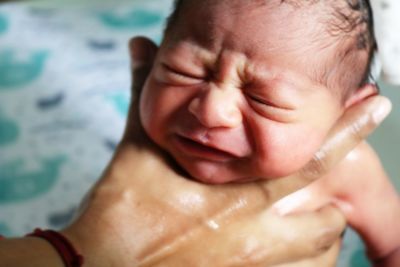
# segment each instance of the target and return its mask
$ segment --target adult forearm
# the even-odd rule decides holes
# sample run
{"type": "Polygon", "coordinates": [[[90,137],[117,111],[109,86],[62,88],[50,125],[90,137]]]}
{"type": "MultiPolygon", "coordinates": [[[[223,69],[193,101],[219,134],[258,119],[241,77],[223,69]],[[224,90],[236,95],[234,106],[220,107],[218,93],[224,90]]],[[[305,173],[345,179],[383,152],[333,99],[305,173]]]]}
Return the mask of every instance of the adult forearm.
{"type": "Polygon", "coordinates": [[[64,267],[62,260],[52,246],[44,240],[38,238],[30,237],[25,238],[9,239],[0,240],[0,267],[64,267]]]}

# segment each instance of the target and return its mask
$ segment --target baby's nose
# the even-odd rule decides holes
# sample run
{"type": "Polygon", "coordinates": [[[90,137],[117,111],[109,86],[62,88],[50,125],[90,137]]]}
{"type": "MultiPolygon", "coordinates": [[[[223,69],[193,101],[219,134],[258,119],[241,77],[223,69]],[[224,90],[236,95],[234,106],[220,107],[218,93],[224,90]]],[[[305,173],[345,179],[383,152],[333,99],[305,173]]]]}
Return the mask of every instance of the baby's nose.
{"type": "Polygon", "coordinates": [[[188,107],[190,113],[192,113],[199,121],[204,126],[210,128],[216,128],[220,127],[227,128],[233,128],[240,125],[242,121],[242,114],[239,106],[239,102],[237,94],[234,90],[226,89],[210,88],[193,98],[188,107]]]}

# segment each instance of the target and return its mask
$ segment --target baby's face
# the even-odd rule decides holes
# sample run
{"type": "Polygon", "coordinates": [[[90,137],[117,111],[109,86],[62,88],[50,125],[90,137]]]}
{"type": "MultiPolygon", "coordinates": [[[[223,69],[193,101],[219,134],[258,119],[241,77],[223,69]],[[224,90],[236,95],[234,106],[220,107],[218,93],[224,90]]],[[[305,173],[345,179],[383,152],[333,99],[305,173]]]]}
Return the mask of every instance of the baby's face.
{"type": "Polygon", "coordinates": [[[263,7],[244,1],[227,0],[208,5],[200,4],[204,1],[193,1],[192,6],[184,9],[175,28],[168,35],[160,47],[155,64],[143,90],[140,106],[141,118],[145,130],[154,141],[173,156],[184,169],[197,180],[209,183],[237,182],[258,179],[270,179],[287,175],[301,168],[319,148],[328,132],[343,110],[339,96],[315,80],[331,51],[316,36],[323,26],[318,26],[312,9],[299,11],[285,4],[279,5],[277,1],[271,1],[263,7]]]}

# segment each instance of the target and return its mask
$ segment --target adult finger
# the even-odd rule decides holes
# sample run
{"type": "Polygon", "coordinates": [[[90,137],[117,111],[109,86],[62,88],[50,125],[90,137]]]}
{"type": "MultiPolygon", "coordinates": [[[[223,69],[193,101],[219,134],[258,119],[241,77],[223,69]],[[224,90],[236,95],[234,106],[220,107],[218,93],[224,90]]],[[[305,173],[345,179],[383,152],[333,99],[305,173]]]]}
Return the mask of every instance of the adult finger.
{"type": "Polygon", "coordinates": [[[156,45],[148,38],[139,36],[132,38],[129,42],[129,48],[131,65],[132,77],[132,99],[138,99],[147,77],[151,69],[158,49],[156,45]]]}
{"type": "Polygon", "coordinates": [[[258,267],[271,266],[299,261],[303,259],[321,255],[332,248],[337,241],[345,226],[345,220],[338,210],[329,206],[314,213],[302,214],[297,216],[283,217],[266,212],[259,214],[252,214],[232,220],[220,227],[224,221],[214,220],[208,226],[200,225],[193,231],[181,238],[175,244],[173,251],[169,251],[160,257],[155,257],[140,264],[144,266],[212,266],[218,267],[229,266],[249,266],[258,267]]]}
{"type": "Polygon", "coordinates": [[[302,170],[299,178],[305,181],[307,184],[326,173],[349,153],[354,148],[372,132],[384,120],[391,110],[391,103],[386,97],[380,96],[374,96],[357,105],[350,108],[340,119],[329,134],[323,147],[316,153],[314,157],[302,170]]]}
{"type": "Polygon", "coordinates": [[[139,111],[139,105],[140,95],[154,62],[157,51],[157,46],[152,41],[145,37],[134,37],[129,42],[129,47],[131,67],[132,82],[131,91],[131,100],[126,127],[123,139],[123,141],[133,141],[137,144],[147,144],[148,140],[140,124],[139,111]]]}
{"type": "Polygon", "coordinates": [[[307,165],[294,175],[272,181],[280,188],[279,184],[285,185],[279,191],[280,196],[275,196],[278,198],[285,196],[302,188],[321,177],[328,172],[354,148],[372,132],[384,120],[391,110],[391,103],[386,97],[380,96],[373,96],[349,108],[337,122],[330,132],[324,144],[307,165]],[[287,180],[292,180],[288,184],[287,180]]]}
{"type": "Polygon", "coordinates": [[[240,229],[230,234],[238,237],[237,244],[242,244],[243,248],[242,253],[245,252],[244,257],[236,258],[238,261],[243,260],[242,265],[239,264],[231,266],[246,266],[246,262],[258,263],[253,266],[269,266],[279,264],[294,262],[307,258],[319,256],[331,249],[338,249],[332,247],[338,240],[345,227],[346,223],[342,214],[335,208],[331,206],[327,206],[313,213],[306,213],[288,217],[275,216],[271,213],[265,212],[250,222],[238,222],[240,229]],[[250,242],[252,247],[247,247],[250,242]],[[289,229],[296,229],[294,232],[289,229]]]}
{"type": "MultiPolygon", "coordinates": [[[[282,248],[286,247],[288,250],[281,255],[277,253],[276,255],[282,258],[276,258],[276,262],[295,262],[307,258],[324,257],[325,253],[335,251],[338,253],[338,246],[336,246],[346,226],[346,221],[342,213],[337,208],[329,205],[311,213],[305,213],[283,218],[280,216],[274,218],[276,226],[271,229],[281,230],[280,235],[285,238],[281,238],[277,237],[277,242],[282,243],[282,248]],[[288,231],[288,229],[296,229],[296,231],[288,231]],[[296,240],[292,243],[290,243],[291,240],[296,240]]],[[[337,255],[331,255],[330,262],[334,261],[337,257],[337,255]]],[[[265,217],[264,220],[271,220],[271,217],[265,217]]],[[[330,266],[327,261],[324,266],[330,266]]],[[[265,212],[269,215],[271,213],[265,212]]]]}

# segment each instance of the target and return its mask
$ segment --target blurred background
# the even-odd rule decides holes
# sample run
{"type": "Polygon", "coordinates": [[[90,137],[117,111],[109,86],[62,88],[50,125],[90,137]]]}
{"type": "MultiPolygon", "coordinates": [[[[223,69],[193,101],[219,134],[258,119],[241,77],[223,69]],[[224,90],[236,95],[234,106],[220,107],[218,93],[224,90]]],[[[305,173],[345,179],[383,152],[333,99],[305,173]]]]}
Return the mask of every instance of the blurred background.
{"type": "MultiPolygon", "coordinates": [[[[109,160],[121,136],[127,114],[130,82],[127,43],[131,36],[144,35],[160,42],[165,17],[170,13],[172,0],[121,0],[117,1],[97,0],[38,0],[34,1],[0,2],[0,235],[17,236],[29,232],[36,227],[59,229],[70,221],[83,195],[98,178],[109,160]]],[[[384,166],[399,190],[400,188],[400,145],[397,139],[400,135],[400,89],[380,82],[383,94],[389,96],[393,103],[393,113],[369,139],[381,157],[384,166]]],[[[362,243],[354,231],[347,231],[338,267],[364,267],[368,265],[364,256],[362,243]]]]}

